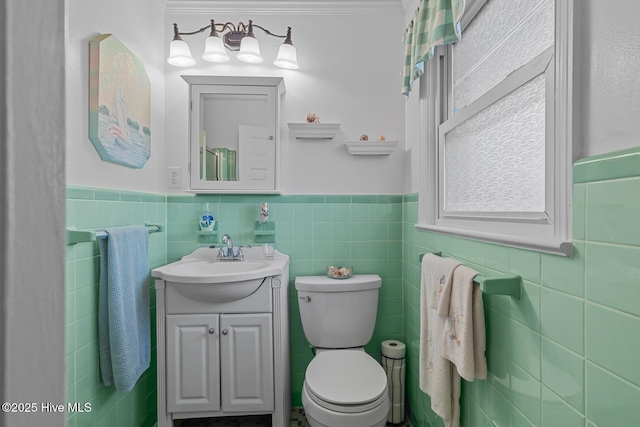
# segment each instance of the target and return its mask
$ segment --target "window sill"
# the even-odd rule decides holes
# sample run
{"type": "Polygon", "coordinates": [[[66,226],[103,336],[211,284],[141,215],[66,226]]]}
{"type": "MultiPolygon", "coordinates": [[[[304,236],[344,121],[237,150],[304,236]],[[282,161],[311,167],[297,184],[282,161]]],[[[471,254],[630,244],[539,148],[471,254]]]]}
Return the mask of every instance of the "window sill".
{"type": "Polygon", "coordinates": [[[535,251],[570,257],[572,254],[573,244],[569,241],[541,240],[515,236],[481,232],[472,230],[459,229],[426,224],[415,224],[416,229],[472,239],[493,243],[535,251]]]}

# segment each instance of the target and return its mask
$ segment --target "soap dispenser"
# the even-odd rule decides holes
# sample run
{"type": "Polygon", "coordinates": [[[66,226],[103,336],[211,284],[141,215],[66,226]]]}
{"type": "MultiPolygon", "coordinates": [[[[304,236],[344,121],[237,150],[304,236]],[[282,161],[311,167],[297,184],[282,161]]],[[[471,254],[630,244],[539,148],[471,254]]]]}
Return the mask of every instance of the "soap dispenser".
{"type": "Polygon", "coordinates": [[[202,214],[200,218],[200,227],[201,231],[213,231],[215,224],[215,219],[210,210],[209,203],[206,203],[202,214]]]}

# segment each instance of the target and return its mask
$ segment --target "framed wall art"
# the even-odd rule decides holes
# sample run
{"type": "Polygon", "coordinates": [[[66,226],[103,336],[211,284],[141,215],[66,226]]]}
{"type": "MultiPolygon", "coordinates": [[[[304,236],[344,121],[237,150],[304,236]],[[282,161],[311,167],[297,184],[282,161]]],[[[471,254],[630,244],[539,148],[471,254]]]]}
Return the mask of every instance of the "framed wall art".
{"type": "Polygon", "coordinates": [[[150,157],[151,141],[150,82],[143,63],[112,34],[103,34],[90,41],[89,57],[90,61],[89,87],[90,92],[89,111],[89,137],[102,160],[133,168],[142,168],[150,157]]]}

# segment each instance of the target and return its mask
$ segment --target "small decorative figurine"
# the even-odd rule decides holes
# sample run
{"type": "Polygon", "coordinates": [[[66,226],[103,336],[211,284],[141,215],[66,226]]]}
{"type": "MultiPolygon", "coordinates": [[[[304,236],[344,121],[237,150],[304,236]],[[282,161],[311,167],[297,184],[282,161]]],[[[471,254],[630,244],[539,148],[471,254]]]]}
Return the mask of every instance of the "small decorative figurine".
{"type": "Polygon", "coordinates": [[[269,213],[269,205],[267,202],[263,202],[260,206],[260,223],[264,223],[268,221],[269,213]]]}
{"type": "Polygon", "coordinates": [[[308,114],[307,115],[307,122],[310,123],[320,123],[320,118],[314,113],[310,113],[308,114]]]}
{"type": "Polygon", "coordinates": [[[379,141],[384,142],[382,141],[386,141],[386,139],[384,135],[379,135],[378,140],[379,141]]]}
{"type": "Polygon", "coordinates": [[[361,141],[368,141],[368,135],[364,134],[362,134],[359,139],[361,141]]]}

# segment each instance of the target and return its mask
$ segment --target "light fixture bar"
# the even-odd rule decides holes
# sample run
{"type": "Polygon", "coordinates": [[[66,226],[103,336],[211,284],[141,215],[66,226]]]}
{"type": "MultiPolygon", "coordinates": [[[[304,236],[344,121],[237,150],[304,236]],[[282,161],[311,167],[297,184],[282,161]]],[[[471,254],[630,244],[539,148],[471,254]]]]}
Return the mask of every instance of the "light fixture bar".
{"type": "Polygon", "coordinates": [[[216,24],[212,18],[210,24],[192,32],[179,32],[177,23],[173,23],[174,37],[170,45],[170,54],[167,60],[172,65],[184,67],[194,65],[196,61],[192,56],[188,45],[180,36],[189,36],[201,33],[210,29],[210,35],[206,38],[203,59],[210,62],[227,62],[230,58],[226,51],[238,51],[237,58],[243,62],[254,63],[259,63],[263,61],[258,41],[255,36],[253,29],[255,27],[260,29],[266,34],[273,37],[284,38],[284,43],[280,47],[274,64],[279,67],[289,69],[298,69],[296,49],[291,42],[291,27],[287,27],[287,35],[276,34],[250,20],[247,25],[240,21],[236,26],[230,22],[222,24],[216,24]],[[224,38],[219,38],[222,33],[224,38]]]}

